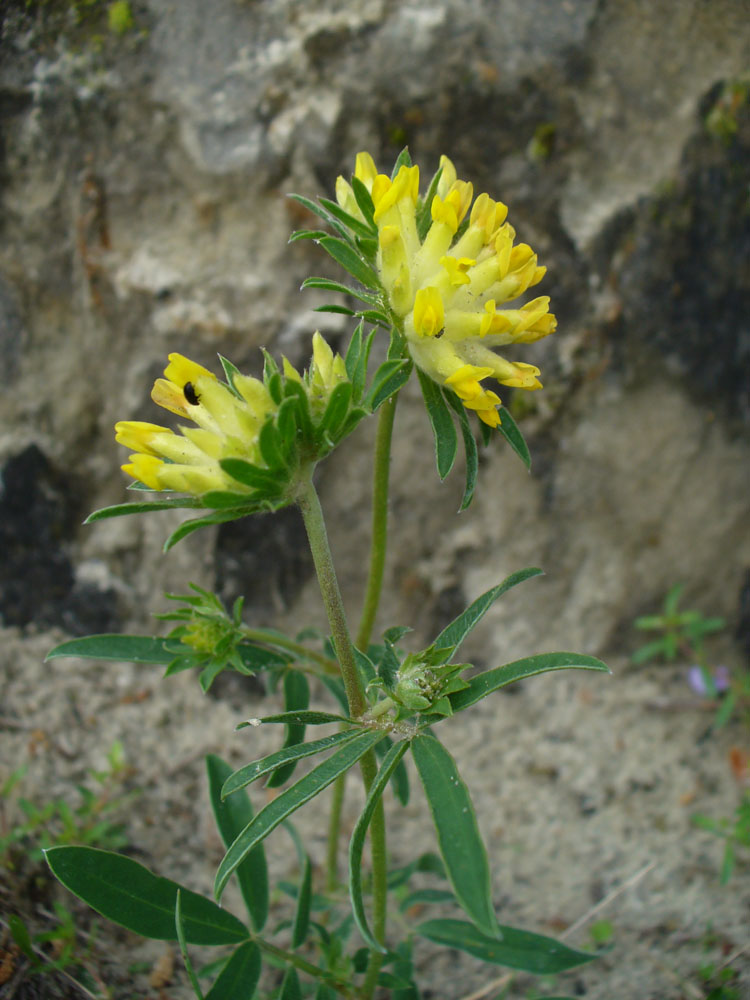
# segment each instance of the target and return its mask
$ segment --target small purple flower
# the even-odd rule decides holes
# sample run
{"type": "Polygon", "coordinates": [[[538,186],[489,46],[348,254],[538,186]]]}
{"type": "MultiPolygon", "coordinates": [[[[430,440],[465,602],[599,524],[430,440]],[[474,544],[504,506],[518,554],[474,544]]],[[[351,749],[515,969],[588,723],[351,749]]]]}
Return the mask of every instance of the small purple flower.
{"type": "MultiPolygon", "coordinates": [[[[690,667],[687,674],[689,685],[696,694],[703,696],[708,696],[713,693],[708,691],[703,669],[697,664],[690,667]]],[[[728,668],[724,665],[719,665],[712,669],[706,668],[713,681],[715,691],[719,693],[727,691],[730,686],[730,673],[728,668]]]]}

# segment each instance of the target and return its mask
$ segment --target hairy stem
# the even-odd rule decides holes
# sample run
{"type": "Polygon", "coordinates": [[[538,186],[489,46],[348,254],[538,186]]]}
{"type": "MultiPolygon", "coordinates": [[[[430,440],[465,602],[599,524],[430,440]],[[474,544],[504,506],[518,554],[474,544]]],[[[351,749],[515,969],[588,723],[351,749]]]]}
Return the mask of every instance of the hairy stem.
{"type": "Polygon", "coordinates": [[[372,526],[368,581],[360,626],[357,635],[357,647],[366,653],[370,641],[381,595],[387,544],[387,530],[389,479],[392,433],[398,395],[394,394],[380,408],[374,459],[372,526]]]}

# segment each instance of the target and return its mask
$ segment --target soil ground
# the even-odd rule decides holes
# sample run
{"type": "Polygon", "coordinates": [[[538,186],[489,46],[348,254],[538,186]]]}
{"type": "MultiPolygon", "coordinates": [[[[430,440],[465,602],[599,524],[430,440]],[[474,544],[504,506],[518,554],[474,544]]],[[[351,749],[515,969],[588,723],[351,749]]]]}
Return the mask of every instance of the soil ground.
{"type": "MultiPolygon", "coordinates": [[[[599,960],[545,983],[518,976],[508,996],[571,995],[594,1000],[688,1000],[750,996],[750,865],[741,858],[728,886],[719,885],[722,842],[692,825],[693,813],[728,818],[738,805],[741,789],[729,760],[748,744],[747,723],[738,717],[717,733],[710,733],[712,710],[687,687],[684,664],[633,669],[624,657],[612,657],[613,676],[576,672],[538,677],[485,701],[474,712],[443,723],[440,730],[469,786],[491,858],[496,906],[501,922],[560,937],[577,947],[591,947],[590,925],[599,920],[611,924],[610,948],[599,960]],[[714,993],[699,971],[711,963],[734,970],[731,993],[714,993]]],[[[67,636],[53,630],[28,634],[7,628],[2,639],[4,686],[0,716],[3,778],[20,765],[28,767],[21,785],[2,802],[4,826],[19,821],[18,795],[41,805],[55,798],[80,803],[76,784],[93,785],[88,769],[104,769],[112,742],[121,741],[127,765],[124,787],[139,794],[120,811],[129,853],[157,872],[208,894],[223,849],[213,828],[205,787],[203,756],[213,751],[238,766],[271,750],[279,739],[274,727],[234,730],[236,723],[259,711],[257,694],[236,676],[215,695],[203,696],[194,677],[184,674],[162,681],[159,668],[75,660],[43,662],[46,651],[67,636]]],[[[180,961],[161,942],[145,942],[92,916],[64,892],[44,886],[42,866],[5,874],[1,902],[6,918],[15,908],[38,930],[56,898],[75,911],[81,930],[96,935],[85,965],[116,997],[179,1000],[192,996],[180,961]]],[[[416,951],[425,996],[445,1000],[503,996],[504,969],[489,969],[470,957],[421,942],[416,951]]],[[[389,799],[390,847],[395,864],[435,847],[420,789],[412,782],[413,796],[406,809],[389,799]]],[[[60,978],[24,976],[23,960],[15,955],[15,967],[0,991],[2,999],[85,995],[60,978]]],[[[297,822],[319,871],[325,853],[325,817],[315,802],[297,814],[297,822]]],[[[288,837],[279,831],[267,842],[272,871],[296,878],[296,857],[288,837]]],[[[360,797],[352,793],[345,809],[345,826],[350,830],[360,797]]],[[[321,690],[316,704],[329,704],[321,690]]],[[[264,703],[274,711],[279,698],[264,703]]]]}

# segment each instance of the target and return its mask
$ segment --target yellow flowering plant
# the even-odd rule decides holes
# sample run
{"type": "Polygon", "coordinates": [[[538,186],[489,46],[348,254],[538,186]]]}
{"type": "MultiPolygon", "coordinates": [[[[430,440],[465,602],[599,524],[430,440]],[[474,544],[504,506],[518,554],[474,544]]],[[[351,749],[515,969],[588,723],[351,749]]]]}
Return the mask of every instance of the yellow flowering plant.
{"type": "Polygon", "coordinates": [[[455,460],[460,429],[468,461],[462,508],[469,506],[477,484],[478,453],[472,414],[486,444],[497,430],[528,465],[529,453],[520,431],[498,394],[500,387],[540,389],[539,369],[528,361],[508,360],[497,350],[546,337],[557,323],[543,295],[520,301],[545,275],[529,245],[517,243],[504,206],[459,178],[446,156],[421,197],[418,170],[404,150],[390,175],[379,173],[370,154],[359,153],[351,182],[338,178],[335,200],[296,198],[325,222],[329,229],[296,232],[291,239],[313,238],[356,280],[354,287],[326,278],[308,278],[305,285],[357,297],[362,309],[336,304],[320,307],[359,319],[343,357],[334,353],[318,332],[313,335],[311,363],[303,373],[266,355],[262,378],[249,377],[220,356],[224,379],[179,354],[172,354],[151,398],[178,419],[177,428],[126,419],[116,425],[116,440],[131,452],[123,467],[141,498],[93,513],[89,520],[181,507],[202,512],[168,536],[166,549],[199,528],[296,504],[302,514],[331,634],[320,636],[308,629],[294,637],[244,624],[241,598],[228,613],[216,595],[192,585],[190,594],[167,595],[179,605],[159,618],[173,624],[167,636],[101,635],[67,641],[48,654],[162,664],[170,674],[194,668],[205,691],[224,668],[261,677],[284,709],[240,722],[237,728],[282,725],[286,735],[280,748],[237,769],[212,754],[206,760],[210,802],[226,851],[215,876],[213,900],[156,875],[131,858],[86,847],[55,847],[46,859],[60,881],[100,913],[143,936],[178,941],[192,988],[200,1000],[245,1000],[253,996],[369,999],[377,995],[419,1000],[413,952],[419,939],[459,949],[487,963],[543,974],[557,974],[595,957],[544,936],[500,924],[495,910],[488,859],[469,791],[435,729],[507,684],[538,674],[568,668],[607,671],[594,657],[565,652],[543,652],[479,672],[455,657],[459,646],[503,593],[541,573],[537,568],[522,569],[478,597],[422,650],[404,649],[405,626],[393,626],[372,638],[384,579],[391,444],[398,393],[416,370],[433,431],[439,476],[446,477],[455,460]],[[372,536],[365,600],[356,634],[347,621],[312,472],[363,419],[378,412],[378,427],[373,462],[372,536]],[[424,853],[394,869],[387,850],[384,790],[390,785],[398,802],[407,804],[410,784],[407,754],[424,788],[440,854],[424,853]],[[267,929],[273,893],[264,852],[264,840],[283,822],[294,836],[301,869],[292,916],[267,929]],[[288,818],[332,784],[325,872],[314,886],[312,858],[288,818]],[[358,767],[364,787],[364,805],[349,839],[345,895],[339,872],[344,778],[358,767]],[[463,912],[424,920],[410,928],[388,920],[394,890],[402,908],[436,902],[463,912]],[[191,947],[217,944],[225,949],[206,994],[192,964],[191,947]],[[219,905],[229,881],[235,881],[248,914],[243,920],[219,905]],[[386,359],[370,373],[371,342],[382,328],[390,335],[386,359]],[[255,810],[248,788],[261,779],[278,793],[255,810]],[[443,882],[430,895],[409,886],[418,871],[443,882]],[[362,855],[369,837],[371,862],[365,878],[362,855]],[[322,737],[307,739],[308,727],[329,727],[322,737]],[[296,765],[309,757],[313,766],[295,777],[296,765]],[[324,696],[334,703],[311,708],[311,698],[324,696]]]}

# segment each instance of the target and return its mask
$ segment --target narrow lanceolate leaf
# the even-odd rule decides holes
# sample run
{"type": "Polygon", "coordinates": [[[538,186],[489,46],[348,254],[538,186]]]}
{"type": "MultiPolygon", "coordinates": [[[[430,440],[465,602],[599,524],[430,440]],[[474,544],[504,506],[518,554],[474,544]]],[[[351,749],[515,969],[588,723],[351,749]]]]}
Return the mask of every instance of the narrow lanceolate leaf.
{"type": "MultiPolygon", "coordinates": [[[[306,710],[309,704],[310,694],[309,684],[305,675],[297,670],[290,670],[285,673],[283,681],[285,708],[287,714],[301,710],[306,710]]],[[[267,783],[267,787],[280,787],[290,778],[296,765],[296,761],[292,759],[286,762],[270,775],[267,783]]],[[[286,736],[284,747],[289,748],[301,744],[305,736],[305,723],[289,721],[286,727],[286,736]]]]}
{"type": "Polygon", "coordinates": [[[348,770],[383,738],[384,732],[365,730],[280,794],[260,811],[241,833],[230,847],[222,861],[217,872],[214,888],[216,899],[220,898],[232,873],[254,847],[258,844],[281,822],[348,770]]]}
{"type": "Polygon", "coordinates": [[[142,663],[167,664],[173,660],[178,653],[186,648],[178,641],[155,637],[113,634],[102,634],[89,636],[67,641],[53,648],[46,656],[47,660],[60,657],[74,657],[142,663]]]}
{"type": "Polygon", "coordinates": [[[365,292],[361,289],[356,289],[331,279],[318,277],[309,277],[304,280],[301,286],[302,289],[310,288],[314,288],[331,291],[357,298],[369,305],[377,305],[379,302],[379,298],[372,294],[365,292]]]}
{"type": "Polygon", "coordinates": [[[412,752],[426,795],[435,825],[441,854],[457,900],[477,927],[492,938],[499,936],[498,926],[492,902],[489,866],[485,847],[480,835],[472,803],[466,786],[459,774],[453,758],[434,736],[422,733],[412,741],[412,752]]]}
{"type": "Polygon", "coordinates": [[[205,1000],[250,1000],[255,995],[255,991],[261,972],[261,954],[257,945],[251,941],[247,941],[236,949],[207,994],[205,1000]]]}
{"type": "Polygon", "coordinates": [[[349,243],[335,237],[327,236],[318,241],[320,246],[334,258],[342,267],[367,288],[376,291],[380,289],[379,281],[375,273],[359,256],[349,243]]]}
{"type": "Polygon", "coordinates": [[[545,672],[566,669],[583,669],[611,673],[606,664],[591,656],[566,652],[554,652],[532,656],[486,671],[471,678],[468,682],[468,687],[453,693],[449,696],[454,713],[469,707],[494,691],[521,679],[545,672]]]}
{"type": "Polygon", "coordinates": [[[53,873],[63,885],[103,916],[145,937],[162,940],[176,941],[175,912],[177,891],[181,891],[181,909],[186,941],[193,944],[214,945],[236,944],[248,938],[248,930],[238,919],[215,903],[165,878],[157,876],[134,860],[118,854],[88,847],[74,846],[61,846],[48,849],[44,855],[53,873]]]}
{"type": "Polygon", "coordinates": [[[290,762],[295,762],[303,758],[329,750],[348,742],[357,735],[360,730],[353,729],[333,734],[318,740],[286,747],[267,756],[244,766],[233,773],[226,779],[221,793],[224,798],[245,787],[259,778],[290,762]]]}
{"type": "Polygon", "coordinates": [[[374,206],[371,195],[364,184],[359,178],[353,177],[351,183],[353,192],[358,205],[363,215],[370,225],[373,230],[377,232],[377,227],[374,221],[374,206]]]}
{"type": "Polygon", "coordinates": [[[457,415],[463,438],[466,462],[465,481],[465,490],[459,510],[462,511],[468,508],[472,501],[476,486],[478,471],[478,452],[476,442],[467,415],[467,411],[455,393],[443,389],[444,398],[457,415]]]}
{"type": "Polygon", "coordinates": [[[409,379],[412,366],[407,359],[393,359],[385,362],[378,368],[374,376],[373,381],[364,399],[364,405],[373,412],[404,385],[409,379]]]}
{"type": "Polygon", "coordinates": [[[319,725],[336,722],[353,722],[349,717],[332,713],[310,710],[308,711],[297,711],[280,713],[246,721],[237,725],[237,730],[250,726],[255,726],[261,724],[282,724],[297,723],[305,725],[319,725]]]}
{"type": "Polygon", "coordinates": [[[503,436],[523,462],[529,470],[531,463],[531,458],[529,450],[525,440],[515,421],[508,410],[504,407],[500,407],[499,412],[502,423],[496,428],[503,436]]]}
{"type": "Polygon", "coordinates": [[[598,956],[573,949],[554,939],[503,925],[499,926],[502,937],[487,937],[470,923],[451,919],[437,919],[417,925],[416,932],[436,943],[465,951],[486,962],[518,969],[537,974],[555,974],[591,961],[598,956]]]}
{"type": "Polygon", "coordinates": [[[354,233],[365,238],[370,238],[377,235],[377,228],[362,222],[340,207],[337,203],[325,198],[320,198],[321,205],[354,233]]]}
{"type": "Polygon", "coordinates": [[[91,513],[83,523],[86,524],[105,519],[125,515],[179,508],[200,508],[204,505],[197,499],[183,497],[165,500],[119,504],[100,509],[91,513]]]}
{"type": "MultiPolygon", "coordinates": [[[[216,755],[207,755],[206,760],[210,799],[217,827],[225,847],[229,847],[240,833],[253,818],[253,810],[247,794],[241,792],[228,800],[222,799],[222,787],[232,773],[232,767],[216,755]]],[[[236,869],[239,886],[254,928],[261,932],[268,916],[269,894],[267,865],[263,845],[259,844],[236,869]]]]}
{"type": "Polygon", "coordinates": [[[182,914],[181,897],[181,890],[178,889],[176,897],[175,910],[175,927],[181,953],[187,974],[197,1000],[204,1000],[203,994],[191,961],[187,948],[187,942],[182,914]]]}
{"type": "Polygon", "coordinates": [[[513,587],[526,580],[542,574],[542,570],[533,567],[515,572],[506,578],[503,582],[487,591],[478,598],[460,615],[442,631],[433,643],[436,649],[443,649],[444,653],[439,663],[447,663],[461,643],[482,618],[486,612],[497,599],[513,587]]]}
{"type": "Polygon", "coordinates": [[[284,976],[279,996],[279,1000],[302,1000],[302,992],[297,972],[293,966],[289,966],[284,976]]]}
{"type": "Polygon", "coordinates": [[[454,423],[440,388],[436,383],[418,368],[417,373],[425,402],[435,441],[437,469],[441,480],[445,479],[452,467],[456,457],[458,442],[454,423]]]}
{"type": "Polygon", "coordinates": [[[368,925],[363,898],[361,881],[361,862],[366,833],[376,806],[392,774],[409,747],[408,741],[401,741],[390,748],[369,791],[365,805],[353,832],[349,849],[349,869],[350,875],[349,888],[354,916],[363,939],[373,949],[385,953],[387,949],[373,937],[368,925]]]}
{"type": "Polygon", "coordinates": [[[312,897],[312,869],[309,856],[305,855],[302,878],[297,898],[297,905],[292,933],[292,947],[296,949],[300,947],[306,939],[310,923],[310,916],[312,897]]]}
{"type": "Polygon", "coordinates": [[[246,515],[249,511],[247,507],[220,511],[184,522],[165,540],[162,551],[167,552],[179,542],[200,528],[206,527],[236,519],[246,515]]]}

